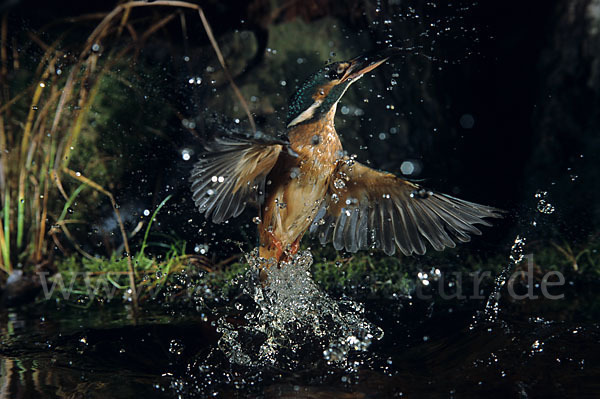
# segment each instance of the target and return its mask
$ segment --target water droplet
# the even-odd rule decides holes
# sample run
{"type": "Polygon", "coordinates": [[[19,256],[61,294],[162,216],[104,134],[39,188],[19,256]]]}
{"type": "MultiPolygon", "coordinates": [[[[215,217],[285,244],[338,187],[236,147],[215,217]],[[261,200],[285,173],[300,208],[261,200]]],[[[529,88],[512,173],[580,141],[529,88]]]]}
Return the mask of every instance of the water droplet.
{"type": "Polygon", "coordinates": [[[257,216],[252,219],[253,223],[258,225],[259,224],[261,223],[261,218],[257,216]]]}
{"type": "Polygon", "coordinates": [[[185,347],[181,341],[177,339],[172,339],[169,344],[169,353],[179,356],[183,353],[185,347]]]}
{"type": "Polygon", "coordinates": [[[520,263],[524,258],[523,252],[526,241],[526,237],[522,237],[522,238],[518,235],[517,235],[511,248],[510,260],[516,264],[520,263]]]}
{"type": "Polygon", "coordinates": [[[199,253],[203,255],[207,253],[208,251],[208,247],[207,245],[199,244],[194,247],[194,252],[199,253]]]}
{"type": "Polygon", "coordinates": [[[428,198],[433,195],[433,192],[430,191],[422,188],[415,190],[410,194],[411,198],[417,198],[424,199],[428,198]]]}
{"type": "Polygon", "coordinates": [[[460,118],[459,122],[462,128],[466,129],[470,129],[474,127],[475,121],[473,115],[466,113],[468,114],[463,114],[460,118]]]}
{"type": "Polygon", "coordinates": [[[549,192],[545,191],[538,190],[534,197],[539,200],[538,201],[536,208],[540,213],[547,214],[552,214],[555,210],[554,206],[547,201],[546,198],[549,192]]]}
{"type": "Polygon", "coordinates": [[[549,203],[545,200],[540,200],[537,205],[537,209],[540,213],[547,214],[552,214],[555,210],[554,206],[549,203]]]}
{"type": "Polygon", "coordinates": [[[531,347],[532,349],[531,354],[539,353],[543,352],[544,349],[543,348],[544,342],[542,341],[536,340],[532,343],[531,347]]]}
{"type": "Polygon", "coordinates": [[[339,178],[334,181],[334,187],[337,189],[342,189],[346,187],[346,186],[345,182],[341,179],[340,180],[339,178]]]}
{"type": "Polygon", "coordinates": [[[406,175],[412,175],[415,170],[415,166],[413,162],[409,161],[403,161],[400,167],[402,173],[406,175]]]}

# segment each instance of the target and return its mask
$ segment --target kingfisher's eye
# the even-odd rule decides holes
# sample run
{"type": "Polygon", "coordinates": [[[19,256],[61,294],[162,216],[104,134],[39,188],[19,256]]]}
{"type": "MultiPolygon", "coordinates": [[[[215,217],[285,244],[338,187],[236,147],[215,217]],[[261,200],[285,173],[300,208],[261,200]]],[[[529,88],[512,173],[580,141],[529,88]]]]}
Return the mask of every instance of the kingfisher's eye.
{"type": "Polygon", "coordinates": [[[348,69],[350,65],[348,62],[341,62],[339,63],[335,63],[328,66],[327,65],[325,77],[331,80],[338,80],[342,78],[348,69]]]}

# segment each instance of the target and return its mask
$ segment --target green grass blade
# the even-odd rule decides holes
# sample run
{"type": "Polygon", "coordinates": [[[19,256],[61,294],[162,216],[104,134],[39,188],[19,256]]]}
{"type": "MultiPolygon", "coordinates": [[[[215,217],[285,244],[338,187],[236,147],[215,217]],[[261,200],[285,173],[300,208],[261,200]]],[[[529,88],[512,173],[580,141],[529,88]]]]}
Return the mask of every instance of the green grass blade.
{"type": "Polygon", "coordinates": [[[22,247],[24,229],[25,217],[24,219],[25,203],[25,198],[18,198],[18,203],[17,226],[17,234],[16,243],[17,249],[22,247]]]}
{"type": "Polygon", "coordinates": [[[158,206],[152,215],[152,216],[147,226],[142,244],[138,257],[141,258],[147,245],[147,241],[152,224],[156,216],[159,211],[166,203],[172,196],[173,195],[168,195],[158,206]]]}
{"type": "Polygon", "coordinates": [[[3,259],[6,268],[9,270],[11,269],[10,256],[10,203],[10,196],[8,186],[5,191],[4,212],[4,234],[5,238],[4,243],[4,247],[2,251],[3,259]]]}
{"type": "Polygon", "coordinates": [[[57,221],[57,222],[61,222],[65,218],[68,211],[68,210],[75,199],[83,189],[87,185],[83,184],[82,184],[72,193],[68,200],[65,204],[61,213],[57,221]]]}

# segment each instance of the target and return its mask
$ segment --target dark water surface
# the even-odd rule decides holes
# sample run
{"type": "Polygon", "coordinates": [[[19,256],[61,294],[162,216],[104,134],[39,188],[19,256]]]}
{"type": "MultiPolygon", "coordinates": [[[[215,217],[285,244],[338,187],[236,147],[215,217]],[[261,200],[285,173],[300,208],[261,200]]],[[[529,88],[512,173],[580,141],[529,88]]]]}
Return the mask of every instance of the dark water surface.
{"type": "MultiPolygon", "coordinates": [[[[600,389],[600,359],[597,348],[600,341],[600,326],[577,309],[552,309],[547,301],[533,300],[524,303],[502,304],[496,321],[486,321],[482,301],[445,302],[440,305],[430,301],[403,299],[369,302],[365,304],[367,318],[386,332],[382,340],[374,342],[366,352],[351,353],[344,366],[328,365],[322,356],[307,351],[300,366],[293,371],[286,371],[278,366],[250,367],[231,365],[216,347],[218,338],[214,319],[190,310],[181,310],[175,318],[162,307],[143,311],[135,319],[130,311],[119,306],[88,310],[50,304],[3,314],[4,321],[1,342],[1,397],[94,398],[128,398],[132,397],[165,398],[217,396],[221,397],[360,398],[415,397],[596,397],[600,389]]],[[[579,299],[585,304],[586,295],[579,293],[579,299]]]]}

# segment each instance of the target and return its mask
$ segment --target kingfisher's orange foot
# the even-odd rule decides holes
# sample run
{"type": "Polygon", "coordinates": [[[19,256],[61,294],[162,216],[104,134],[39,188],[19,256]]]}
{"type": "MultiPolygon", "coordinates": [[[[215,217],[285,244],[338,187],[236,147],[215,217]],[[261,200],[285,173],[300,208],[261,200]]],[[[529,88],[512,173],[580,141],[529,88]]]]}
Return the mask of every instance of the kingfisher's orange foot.
{"type": "Polygon", "coordinates": [[[295,255],[298,251],[299,250],[300,238],[298,238],[291,246],[290,251],[290,255],[295,255]]]}
{"type": "Polygon", "coordinates": [[[267,234],[269,238],[266,245],[261,245],[259,249],[259,253],[261,257],[267,259],[275,260],[276,263],[280,261],[282,256],[284,252],[283,245],[280,239],[277,238],[272,232],[268,231],[267,234]]]}

